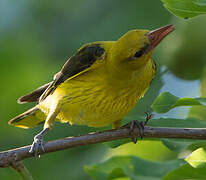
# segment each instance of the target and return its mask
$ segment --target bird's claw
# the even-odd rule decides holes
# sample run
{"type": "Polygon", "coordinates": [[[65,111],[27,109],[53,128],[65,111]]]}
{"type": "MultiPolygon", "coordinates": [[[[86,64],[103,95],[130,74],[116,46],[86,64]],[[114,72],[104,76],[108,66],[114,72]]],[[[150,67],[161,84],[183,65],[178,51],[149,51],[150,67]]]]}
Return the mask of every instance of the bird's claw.
{"type": "Polygon", "coordinates": [[[40,150],[44,152],[45,152],[44,145],[43,135],[39,134],[35,136],[34,139],[34,140],[29,151],[29,153],[34,153],[34,155],[36,158],[41,156],[38,154],[40,150]]]}
{"type": "Polygon", "coordinates": [[[131,137],[132,143],[133,141],[136,145],[137,140],[137,136],[135,135],[137,135],[137,131],[136,130],[138,129],[141,139],[143,138],[144,132],[144,127],[143,122],[140,122],[136,120],[134,120],[130,122],[129,125],[129,133],[131,137]]]}
{"type": "Polygon", "coordinates": [[[154,115],[147,112],[145,112],[146,116],[146,117],[145,121],[142,121],[140,122],[136,120],[131,121],[129,124],[129,133],[131,136],[131,140],[135,143],[137,142],[137,138],[136,134],[137,134],[136,130],[138,129],[141,140],[142,139],[144,135],[144,128],[147,124],[150,119],[153,118],[154,115]]]}

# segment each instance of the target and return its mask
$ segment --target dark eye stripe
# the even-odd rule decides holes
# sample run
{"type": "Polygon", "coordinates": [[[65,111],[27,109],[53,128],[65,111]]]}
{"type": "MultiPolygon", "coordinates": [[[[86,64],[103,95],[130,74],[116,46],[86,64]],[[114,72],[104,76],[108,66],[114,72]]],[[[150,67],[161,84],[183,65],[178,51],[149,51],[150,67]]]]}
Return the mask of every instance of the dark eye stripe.
{"type": "Polygon", "coordinates": [[[149,46],[149,44],[146,44],[144,47],[135,53],[134,57],[139,58],[145,53],[146,53],[147,49],[149,46]]]}
{"type": "Polygon", "coordinates": [[[144,50],[139,50],[141,51],[137,51],[134,56],[134,57],[138,58],[142,56],[144,52],[142,51],[144,50]]]}

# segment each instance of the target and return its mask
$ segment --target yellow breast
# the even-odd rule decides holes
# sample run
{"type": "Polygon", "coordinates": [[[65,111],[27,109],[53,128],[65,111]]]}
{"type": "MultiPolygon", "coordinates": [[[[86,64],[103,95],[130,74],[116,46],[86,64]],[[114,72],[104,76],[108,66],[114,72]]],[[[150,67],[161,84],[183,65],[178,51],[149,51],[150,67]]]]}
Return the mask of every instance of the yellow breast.
{"type": "Polygon", "coordinates": [[[98,70],[98,72],[93,71],[87,72],[83,74],[61,84],[55,91],[52,95],[50,95],[39,105],[41,110],[47,114],[53,104],[58,105],[60,109],[57,119],[62,122],[68,122],[71,124],[76,124],[85,125],[89,126],[96,127],[104,126],[110,124],[115,121],[120,120],[134,107],[139,99],[143,96],[149,85],[154,76],[155,71],[153,61],[151,60],[142,72],[138,72],[131,81],[127,86],[123,86],[113,85],[107,82],[107,80],[101,76],[101,70],[98,70]]]}

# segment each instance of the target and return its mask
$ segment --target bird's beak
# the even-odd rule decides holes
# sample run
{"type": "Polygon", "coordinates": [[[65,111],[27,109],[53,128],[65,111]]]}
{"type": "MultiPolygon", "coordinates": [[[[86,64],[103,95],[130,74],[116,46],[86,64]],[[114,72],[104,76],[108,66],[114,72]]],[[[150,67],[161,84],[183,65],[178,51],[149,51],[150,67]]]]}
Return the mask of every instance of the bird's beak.
{"type": "Polygon", "coordinates": [[[151,31],[146,34],[147,37],[149,38],[150,42],[149,46],[146,51],[148,52],[154,49],[162,40],[163,39],[176,28],[175,27],[174,25],[168,25],[163,27],[162,27],[155,30],[151,31]]]}

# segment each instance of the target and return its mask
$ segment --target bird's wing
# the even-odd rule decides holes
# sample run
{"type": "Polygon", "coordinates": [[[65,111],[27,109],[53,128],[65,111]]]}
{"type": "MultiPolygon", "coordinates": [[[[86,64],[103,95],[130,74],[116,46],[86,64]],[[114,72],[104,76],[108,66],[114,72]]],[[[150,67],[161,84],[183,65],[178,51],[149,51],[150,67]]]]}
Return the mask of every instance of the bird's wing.
{"type": "Polygon", "coordinates": [[[19,98],[17,102],[21,104],[23,103],[39,101],[39,102],[45,99],[48,95],[52,94],[57,87],[62,83],[69,78],[75,77],[76,76],[83,72],[87,69],[98,59],[100,59],[104,52],[104,48],[99,45],[101,44],[89,44],[85,46],[84,46],[73,56],[69,58],[62,68],[61,71],[56,74],[53,81],[42,86],[28,94],[19,98]]]}
{"type": "Polygon", "coordinates": [[[97,59],[100,59],[104,52],[104,48],[99,45],[101,44],[89,44],[80,49],[80,50],[65,63],[60,72],[59,72],[54,76],[54,80],[47,88],[40,97],[39,102],[45,99],[48,95],[52,94],[57,87],[62,83],[69,78],[70,78],[74,77],[80,74],[90,67],[97,59]]]}
{"type": "Polygon", "coordinates": [[[19,98],[17,102],[20,104],[31,102],[35,102],[39,100],[39,98],[42,94],[49,86],[49,85],[53,83],[51,82],[48,83],[42,86],[31,92],[30,93],[23,96],[19,98]]]}

